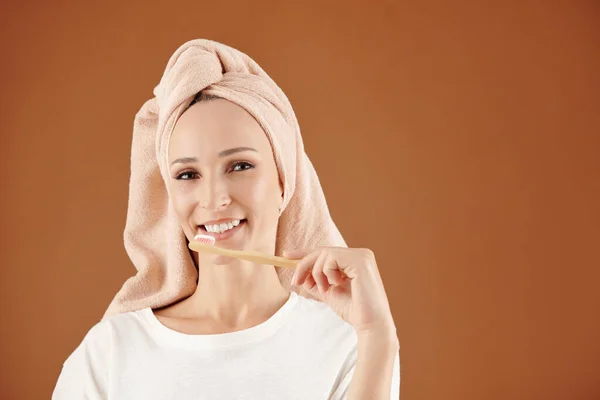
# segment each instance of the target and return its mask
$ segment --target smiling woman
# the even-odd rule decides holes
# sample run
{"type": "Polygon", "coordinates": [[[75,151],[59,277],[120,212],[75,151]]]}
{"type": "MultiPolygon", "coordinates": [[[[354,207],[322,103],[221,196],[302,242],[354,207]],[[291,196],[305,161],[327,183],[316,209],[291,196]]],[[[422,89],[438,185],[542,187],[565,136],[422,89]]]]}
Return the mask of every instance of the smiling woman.
{"type": "Polygon", "coordinates": [[[130,197],[124,244],[139,273],[128,280],[110,305],[103,320],[96,324],[66,361],[54,391],[53,399],[266,399],[399,399],[399,345],[394,323],[374,255],[370,250],[347,248],[329,213],[321,186],[304,149],[297,121],[285,95],[260,67],[245,54],[216,42],[196,40],[184,44],[171,58],[154,98],[147,102],[137,116],[133,140],[130,197]],[[222,255],[192,252],[188,246],[198,234],[211,236],[219,248],[260,252],[271,255],[287,251],[287,257],[299,260],[294,272],[222,255]]]}
{"type": "Polygon", "coordinates": [[[257,121],[241,107],[224,99],[218,99],[213,96],[208,100],[201,100],[186,110],[178,120],[170,140],[168,154],[170,160],[188,160],[184,163],[171,162],[171,178],[169,182],[172,203],[178,220],[188,240],[192,241],[197,233],[209,234],[214,237],[218,246],[239,250],[253,250],[274,254],[278,221],[283,201],[283,188],[268,138],[257,121]]]}

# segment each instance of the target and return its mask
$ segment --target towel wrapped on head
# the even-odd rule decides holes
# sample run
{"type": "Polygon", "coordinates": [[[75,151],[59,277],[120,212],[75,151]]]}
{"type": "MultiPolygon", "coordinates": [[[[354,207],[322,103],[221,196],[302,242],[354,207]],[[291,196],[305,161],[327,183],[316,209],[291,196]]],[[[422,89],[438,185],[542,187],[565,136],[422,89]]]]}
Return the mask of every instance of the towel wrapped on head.
{"type": "MultiPolygon", "coordinates": [[[[106,310],[104,317],[148,307],[157,308],[167,306],[191,295],[196,287],[198,276],[184,233],[177,220],[169,198],[168,148],[170,136],[178,119],[200,92],[228,100],[242,107],[256,119],[268,137],[283,186],[284,194],[275,247],[277,255],[287,249],[307,249],[323,246],[347,246],[332,219],[317,175],[305,152],[299,126],[292,107],[284,93],[257,63],[244,53],[223,44],[203,39],[196,39],[185,43],[171,56],[160,82],[154,89],[154,97],[146,102],[137,114],[134,123],[131,157],[131,174],[129,186],[129,198],[124,238],[126,250],[138,273],[128,279],[106,310]]],[[[290,291],[291,269],[276,269],[283,287],[290,291]]],[[[301,295],[311,297],[302,290],[301,295]]]]}

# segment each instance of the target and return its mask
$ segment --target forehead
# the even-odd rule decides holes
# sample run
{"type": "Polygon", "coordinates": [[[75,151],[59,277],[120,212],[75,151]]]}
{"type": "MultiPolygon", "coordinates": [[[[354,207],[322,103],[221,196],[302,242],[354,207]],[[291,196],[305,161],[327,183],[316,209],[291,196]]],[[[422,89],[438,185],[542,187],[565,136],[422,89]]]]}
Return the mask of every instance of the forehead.
{"type": "Polygon", "coordinates": [[[271,147],[265,133],[257,121],[243,108],[233,103],[223,99],[217,99],[197,103],[188,109],[178,120],[170,139],[169,148],[169,159],[178,156],[185,152],[202,153],[214,153],[229,148],[241,146],[253,147],[260,152],[271,152],[271,147]]]}

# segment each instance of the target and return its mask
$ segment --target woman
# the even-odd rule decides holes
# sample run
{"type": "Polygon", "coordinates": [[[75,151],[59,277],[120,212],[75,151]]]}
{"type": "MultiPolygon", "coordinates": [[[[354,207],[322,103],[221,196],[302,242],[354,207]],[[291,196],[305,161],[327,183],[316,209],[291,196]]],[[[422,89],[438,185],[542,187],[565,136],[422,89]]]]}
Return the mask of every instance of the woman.
{"type": "Polygon", "coordinates": [[[369,250],[347,248],[329,215],[321,187],[304,150],[296,118],[283,92],[253,60],[235,49],[204,39],[186,42],[172,56],[154,96],[138,113],[134,131],[129,205],[124,244],[139,273],[127,281],[110,306],[103,321],[94,326],[64,364],[52,399],[399,399],[399,347],[395,326],[374,256],[369,250]],[[220,256],[190,252],[187,245],[199,234],[213,236],[218,247],[278,254],[301,260],[293,271],[220,256]]]}

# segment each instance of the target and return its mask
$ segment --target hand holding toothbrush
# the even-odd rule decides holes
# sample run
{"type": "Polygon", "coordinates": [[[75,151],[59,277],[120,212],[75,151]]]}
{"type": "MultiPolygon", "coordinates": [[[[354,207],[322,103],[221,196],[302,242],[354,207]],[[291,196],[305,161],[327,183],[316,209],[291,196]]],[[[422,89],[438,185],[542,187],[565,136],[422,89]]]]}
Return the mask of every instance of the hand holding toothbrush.
{"type": "Polygon", "coordinates": [[[373,252],[367,249],[335,247],[324,247],[308,251],[285,251],[283,257],[264,254],[257,252],[232,250],[215,246],[215,239],[211,236],[197,235],[194,241],[189,243],[189,248],[195,251],[219,254],[262,264],[267,264],[285,268],[294,268],[295,272],[291,283],[296,286],[302,286],[309,294],[314,295],[329,305],[336,314],[354,327],[358,335],[396,337],[396,331],[389,304],[373,252]]]}
{"type": "Polygon", "coordinates": [[[354,327],[358,335],[369,334],[396,334],[395,327],[387,297],[373,252],[367,249],[332,247],[326,247],[308,251],[294,251],[284,252],[284,256],[293,259],[299,259],[292,281],[292,285],[301,286],[309,293],[315,295],[326,303],[343,319],[354,327]]]}

